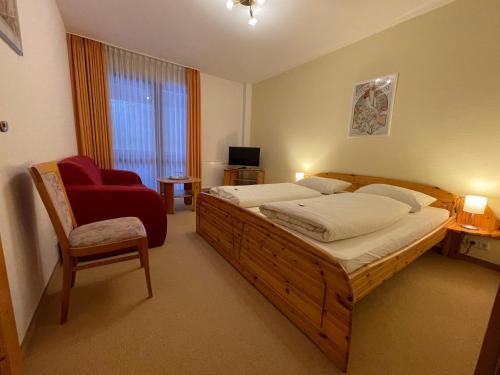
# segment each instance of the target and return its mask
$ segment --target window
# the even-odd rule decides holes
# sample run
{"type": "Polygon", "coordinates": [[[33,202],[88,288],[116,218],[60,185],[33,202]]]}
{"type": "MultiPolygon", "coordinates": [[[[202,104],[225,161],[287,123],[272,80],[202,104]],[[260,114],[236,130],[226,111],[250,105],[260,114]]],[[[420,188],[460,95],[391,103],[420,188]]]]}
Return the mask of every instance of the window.
{"type": "Polygon", "coordinates": [[[187,90],[185,68],[172,64],[112,47],[107,46],[109,90],[113,139],[113,148],[115,168],[134,171],[139,174],[145,185],[153,189],[158,190],[157,178],[174,175],[184,175],[186,170],[187,90]]]}

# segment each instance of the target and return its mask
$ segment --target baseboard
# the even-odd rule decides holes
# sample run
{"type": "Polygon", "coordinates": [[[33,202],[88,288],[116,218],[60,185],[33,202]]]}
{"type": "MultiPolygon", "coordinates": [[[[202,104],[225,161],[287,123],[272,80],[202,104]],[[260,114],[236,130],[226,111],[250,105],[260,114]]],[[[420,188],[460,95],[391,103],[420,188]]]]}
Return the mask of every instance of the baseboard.
{"type": "Polygon", "coordinates": [[[457,259],[463,260],[472,263],[500,272],[500,265],[493,263],[477,258],[469,256],[462,254],[458,254],[457,259]]]}
{"type": "Polygon", "coordinates": [[[25,355],[25,347],[27,342],[29,342],[33,334],[34,327],[34,323],[38,317],[41,304],[44,298],[46,297],[49,284],[51,283],[57,269],[60,265],[60,260],[55,264],[47,283],[39,300],[36,308],[32,316],[30,323],[22,340],[20,345],[21,347],[21,352],[24,359],[25,355]]]}

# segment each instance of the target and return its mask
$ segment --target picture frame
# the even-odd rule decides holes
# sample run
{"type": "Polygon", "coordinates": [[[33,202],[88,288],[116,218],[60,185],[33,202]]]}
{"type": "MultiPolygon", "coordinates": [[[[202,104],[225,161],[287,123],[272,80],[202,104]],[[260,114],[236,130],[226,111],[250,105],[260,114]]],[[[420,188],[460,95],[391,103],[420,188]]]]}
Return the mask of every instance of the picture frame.
{"type": "Polygon", "coordinates": [[[23,56],[23,50],[22,45],[20,24],[19,20],[17,4],[17,0],[0,0],[0,36],[19,56],[23,56]]]}
{"type": "Polygon", "coordinates": [[[353,97],[348,132],[348,138],[365,137],[379,137],[390,136],[392,115],[398,78],[398,73],[394,73],[387,75],[356,83],[353,90],[353,97]]]}

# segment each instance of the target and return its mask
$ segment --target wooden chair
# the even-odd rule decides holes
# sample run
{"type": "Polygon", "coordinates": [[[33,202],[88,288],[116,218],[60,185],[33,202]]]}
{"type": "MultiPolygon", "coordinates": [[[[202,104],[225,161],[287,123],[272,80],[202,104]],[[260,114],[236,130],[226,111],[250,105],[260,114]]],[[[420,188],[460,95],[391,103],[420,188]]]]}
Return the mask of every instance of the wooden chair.
{"type": "Polygon", "coordinates": [[[106,220],[79,226],[77,226],[56,162],[49,162],[31,166],[30,171],[38,191],[46,208],[58,238],[62,254],[63,272],[63,282],[61,316],[61,324],[67,323],[70,294],[71,289],[74,285],[77,271],[81,270],[139,258],[141,267],[144,267],[149,297],[152,298],[152,291],[149,266],[148,243],[145,229],[141,221],[134,217],[129,217],[106,220]],[[137,250],[137,254],[109,258],[109,256],[116,255],[117,251],[130,250],[137,250]],[[79,261],[91,258],[98,259],[78,266],[79,261]]]}

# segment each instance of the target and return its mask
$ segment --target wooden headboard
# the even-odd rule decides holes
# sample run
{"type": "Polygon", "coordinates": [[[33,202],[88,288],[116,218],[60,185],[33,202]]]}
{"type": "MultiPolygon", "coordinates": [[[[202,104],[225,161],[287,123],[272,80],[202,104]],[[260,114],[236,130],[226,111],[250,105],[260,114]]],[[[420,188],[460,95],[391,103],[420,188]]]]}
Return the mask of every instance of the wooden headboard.
{"type": "Polygon", "coordinates": [[[456,213],[456,209],[459,198],[458,196],[454,194],[434,186],[424,184],[389,178],[339,173],[333,172],[317,173],[315,176],[343,180],[353,184],[345,190],[349,191],[353,191],[361,187],[366,185],[378,183],[394,185],[413,190],[418,191],[436,198],[438,200],[431,206],[448,209],[453,217],[456,213]]]}

